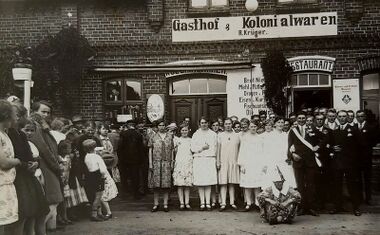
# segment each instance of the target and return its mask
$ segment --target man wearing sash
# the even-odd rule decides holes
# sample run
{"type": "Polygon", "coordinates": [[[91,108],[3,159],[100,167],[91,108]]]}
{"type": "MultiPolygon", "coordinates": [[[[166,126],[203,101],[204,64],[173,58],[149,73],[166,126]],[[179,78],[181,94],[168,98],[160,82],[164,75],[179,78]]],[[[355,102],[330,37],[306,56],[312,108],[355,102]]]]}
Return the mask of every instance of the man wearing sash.
{"type": "Polygon", "coordinates": [[[314,131],[310,131],[306,126],[306,113],[301,111],[297,115],[297,126],[290,130],[288,138],[289,154],[292,161],[297,185],[297,188],[301,195],[301,206],[298,215],[309,214],[315,216],[319,216],[315,210],[316,184],[315,184],[318,167],[320,163],[316,153],[320,147],[317,144],[318,140],[314,131]]]}
{"type": "Polygon", "coordinates": [[[333,151],[332,158],[332,167],[334,174],[334,194],[335,198],[334,203],[335,208],[330,213],[335,213],[342,210],[343,198],[343,179],[346,179],[349,197],[353,207],[353,212],[355,216],[360,216],[359,206],[361,198],[360,195],[360,187],[358,162],[358,152],[360,144],[358,129],[349,125],[347,122],[347,112],[341,109],[338,113],[339,128],[332,130],[329,146],[332,146],[333,151]]]}

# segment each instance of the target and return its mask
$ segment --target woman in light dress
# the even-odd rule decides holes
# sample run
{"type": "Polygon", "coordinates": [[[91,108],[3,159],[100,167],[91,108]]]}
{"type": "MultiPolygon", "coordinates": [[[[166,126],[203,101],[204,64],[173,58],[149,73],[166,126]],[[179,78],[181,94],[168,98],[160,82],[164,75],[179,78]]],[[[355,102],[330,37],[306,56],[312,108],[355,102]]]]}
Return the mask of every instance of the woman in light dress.
{"type": "MultiPolygon", "coordinates": [[[[288,156],[287,158],[288,152],[288,134],[285,132],[283,132],[284,122],[284,118],[280,117],[276,117],[274,121],[274,127],[275,127],[270,136],[270,138],[267,138],[264,143],[264,150],[266,153],[267,159],[268,175],[275,174],[272,172],[278,169],[282,172],[283,176],[286,181],[291,187],[296,188],[296,183],[294,174],[292,166],[287,162],[288,156]]],[[[271,179],[267,178],[266,186],[270,186],[272,184],[271,179]]]]}
{"type": "Polygon", "coordinates": [[[19,220],[18,213],[18,203],[16,191],[14,184],[16,176],[16,171],[15,167],[20,165],[21,161],[14,156],[14,151],[12,143],[6,132],[7,129],[11,127],[12,123],[16,120],[16,113],[9,102],[4,100],[0,100],[0,206],[0,234],[23,234],[18,223],[15,223],[19,220]]]}
{"type": "Polygon", "coordinates": [[[180,210],[191,209],[189,202],[190,188],[193,184],[193,156],[191,150],[191,138],[188,136],[189,132],[189,126],[186,124],[182,124],[179,129],[180,137],[174,139],[174,145],[176,152],[174,168],[173,177],[174,185],[177,186],[178,197],[180,202],[180,210]]]}
{"type": "Polygon", "coordinates": [[[199,121],[199,125],[200,127],[194,134],[191,141],[191,148],[194,157],[193,164],[194,185],[198,187],[199,194],[200,200],[200,210],[202,211],[206,209],[211,210],[210,200],[211,194],[211,186],[217,184],[216,156],[217,144],[217,135],[214,131],[210,130],[208,126],[209,122],[206,118],[202,117],[199,121]]]}
{"type": "MultiPolygon", "coordinates": [[[[238,163],[240,167],[240,187],[244,188],[244,191],[246,203],[245,211],[250,211],[252,204],[252,190],[255,194],[255,204],[258,205],[256,197],[260,192],[260,188],[264,185],[265,163],[263,159],[263,149],[264,145],[262,135],[257,134],[257,130],[258,126],[257,122],[251,122],[249,125],[249,129],[247,132],[243,132],[240,138],[240,146],[238,158],[238,163]]],[[[242,128],[246,125],[246,121],[242,120],[242,128]]]]}
{"type": "Polygon", "coordinates": [[[228,118],[224,120],[224,132],[218,133],[218,146],[217,159],[218,177],[220,188],[220,194],[221,200],[220,211],[226,210],[226,206],[227,186],[229,192],[230,204],[231,208],[236,210],[237,208],[235,204],[235,185],[240,183],[240,173],[239,166],[237,162],[238,158],[239,144],[239,134],[235,133],[232,128],[232,120],[228,118]]]}

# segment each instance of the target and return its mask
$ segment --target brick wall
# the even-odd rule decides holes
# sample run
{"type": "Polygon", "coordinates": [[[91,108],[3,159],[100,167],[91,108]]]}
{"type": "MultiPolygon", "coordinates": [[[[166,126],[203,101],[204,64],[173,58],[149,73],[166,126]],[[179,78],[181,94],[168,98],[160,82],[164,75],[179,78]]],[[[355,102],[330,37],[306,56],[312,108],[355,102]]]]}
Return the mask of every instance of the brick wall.
{"type": "MultiPolygon", "coordinates": [[[[265,50],[272,48],[282,49],[288,57],[304,55],[324,55],[336,58],[336,68],[332,74],[333,78],[360,78],[360,72],[355,62],[358,58],[368,55],[379,55],[380,17],[380,2],[375,0],[321,0],[319,4],[304,6],[300,8],[292,6],[280,6],[276,4],[277,0],[259,0],[259,9],[252,14],[245,9],[245,0],[231,0],[229,15],[234,16],[257,14],[269,14],[299,12],[338,11],[338,37],[256,40],[217,42],[185,43],[171,43],[171,21],[175,18],[197,17],[187,12],[188,0],[162,0],[158,1],[147,1],[147,5],[133,5],[124,4],[119,7],[103,5],[80,5],[70,4],[47,6],[27,6],[17,5],[0,9],[0,50],[4,50],[16,44],[35,45],[45,37],[57,33],[62,27],[66,27],[70,24],[76,26],[98,53],[92,64],[94,66],[136,64],[156,64],[184,60],[198,60],[207,59],[229,61],[235,61],[251,59],[258,64],[265,55],[265,50]],[[242,52],[248,49],[250,53],[248,57],[243,57],[242,52]]],[[[78,98],[81,104],[77,109],[89,118],[103,119],[102,85],[105,78],[114,74],[110,74],[90,72],[84,75],[81,85],[81,90],[78,98]]],[[[147,93],[167,93],[166,82],[163,73],[129,73],[115,75],[139,77],[143,82],[143,102],[147,93]]]]}

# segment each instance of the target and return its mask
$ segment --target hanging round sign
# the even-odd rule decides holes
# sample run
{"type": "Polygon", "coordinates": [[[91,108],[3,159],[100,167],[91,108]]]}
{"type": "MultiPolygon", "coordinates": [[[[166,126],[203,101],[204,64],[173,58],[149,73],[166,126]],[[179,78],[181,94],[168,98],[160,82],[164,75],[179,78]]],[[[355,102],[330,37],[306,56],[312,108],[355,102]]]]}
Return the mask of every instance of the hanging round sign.
{"type": "Polygon", "coordinates": [[[163,99],[160,95],[156,94],[152,94],[148,99],[147,104],[147,116],[150,121],[151,122],[156,121],[163,118],[164,114],[164,103],[163,99]]]}

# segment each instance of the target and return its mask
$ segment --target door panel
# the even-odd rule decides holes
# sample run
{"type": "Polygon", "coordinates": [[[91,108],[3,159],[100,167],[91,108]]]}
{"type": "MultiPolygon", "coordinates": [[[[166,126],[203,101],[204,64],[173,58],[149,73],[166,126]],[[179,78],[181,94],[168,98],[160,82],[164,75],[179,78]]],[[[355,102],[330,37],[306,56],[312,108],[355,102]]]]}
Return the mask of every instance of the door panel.
{"type": "Polygon", "coordinates": [[[225,117],[227,113],[226,100],[226,95],[214,96],[191,96],[171,97],[170,102],[170,108],[171,106],[170,114],[171,120],[176,121],[177,125],[181,123],[185,117],[191,117],[191,129],[194,130],[198,127],[198,120],[203,116],[205,116],[211,120],[221,116],[225,117]]]}
{"type": "Polygon", "coordinates": [[[211,122],[211,120],[216,119],[220,116],[225,117],[226,113],[226,98],[213,98],[209,99],[205,98],[203,102],[204,106],[204,112],[211,122]]]}

